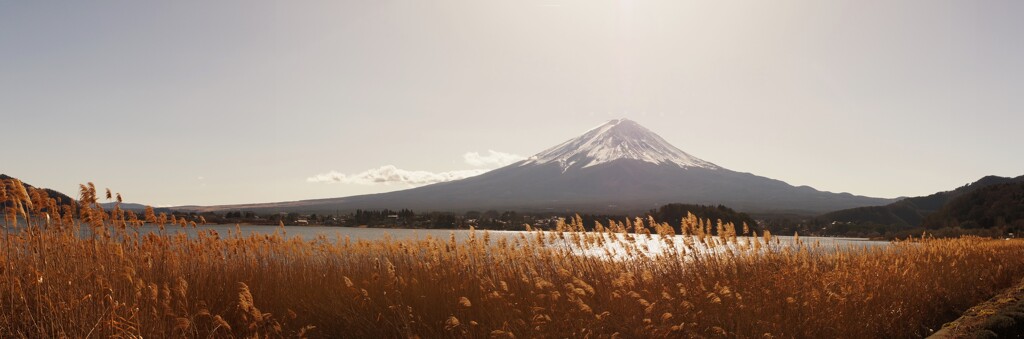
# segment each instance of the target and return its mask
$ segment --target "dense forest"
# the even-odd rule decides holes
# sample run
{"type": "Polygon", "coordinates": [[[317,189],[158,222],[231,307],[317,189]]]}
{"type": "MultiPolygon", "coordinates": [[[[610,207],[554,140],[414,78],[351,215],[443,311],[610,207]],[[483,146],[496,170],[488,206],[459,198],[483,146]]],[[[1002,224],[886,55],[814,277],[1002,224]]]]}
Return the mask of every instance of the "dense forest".
{"type": "Polygon", "coordinates": [[[651,210],[649,213],[655,220],[668,223],[678,231],[680,227],[682,219],[686,217],[688,213],[692,213],[702,219],[708,219],[716,222],[719,220],[724,223],[732,223],[736,225],[741,225],[746,224],[750,227],[756,229],[757,223],[752,217],[745,213],[738,212],[730,208],[723,205],[712,206],[674,203],[662,206],[655,210],[651,210]]]}

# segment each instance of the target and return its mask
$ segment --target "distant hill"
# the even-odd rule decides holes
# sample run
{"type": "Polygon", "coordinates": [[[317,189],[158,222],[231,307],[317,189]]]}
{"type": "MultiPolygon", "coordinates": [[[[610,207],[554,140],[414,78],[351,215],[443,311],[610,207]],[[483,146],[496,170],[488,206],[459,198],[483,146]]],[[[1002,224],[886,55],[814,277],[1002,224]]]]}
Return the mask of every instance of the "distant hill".
{"type": "Polygon", "coordinates": [[[956,197],[936,212],[926,217],[923,222],[923,226],[934,229],[946,227],[959,227],[967,229],[1012,226],[1016,228],[1024,228],[1024,180],[1015,182],[996,184],[980,188],[956,197]]]}
{"type": "MultiPolygon", "coordinates": [[[[22,183],[26,188],[30,188],[43,189],[47,194],[51,198],[56,200],[59,205],[70,204],[76,201],[76,200],[60,192],[51,189],[45,188],[41,188],[33,186],[26,182],[22,181],[22,183]]],[[[0,180],[17,179],[15,178],[4,174],[0,174],[0,180]]]]}
{"type": "MultiPolygon", "coordinates": [[[[147,205],[135,203],[129,203],[125,202],[120,204],[120,209],[133,212],[140,215],[145,212],[147,205]]],[[[164,213],[170,214],[179,212],[170,208],[162,207],[154,207],[153,210],[155,214],[164,213]]],[[[118,203],[116,202],[108,202],[100,204],[103,209],[109,211],[113,210],[118,203]]]]}
{"type": "MultiPolygon", "coordinates": [[[[146,205],[134,203],[120,203],[120,209],[124,210],[136,212],[140,212],[145,211],[146,205]]],[[[119,203],[113,202],[109,202],[105,203],[100,204],[105,210],[109,210],[115,208],[113,207],[119,203]]],[[[164,209],[163,210],[169,211],[169,209],[164,209]]]]}
{"type": "MultiPolygon", "coordinates": [[[[49,197],[57,200],[59,205],[72,203],[78,200],[55,190],[45,188],[41,188],[46,192],[49,197]]],[[[136,212],[141,212],[145,210],[146,205],[134,203],[120,203],[120,209],[136,212]]],[[[99,204],[106,210],[111,210],[118,203],[114,202],[107,202],[99,204]]],[[[165,208],[155,208],[156,213],[165,212],[172,212],[172,210],[165,208]]],[[[0,174],[0,180],[4,180],[15,179],[15,178],[4,174],[0,174]]],[[[28,188],[32,188],[41,189],[23,181],[21,182],[28,188]]]]}
{"type": "MultiPolygon", "coordinates": [[[[975,182],[950,191],[940,192],[926,196],[908,198],[883,206],[861,207],[836,211],[819,216],[818,219],[829,221],[852,223],[870,223],[884,225],[891,225],[904,228],[910,228],[920,226],[928,216],[941,210],[948,204],[962,196],[976,192],[982,189],[996,185],[1024,182],[1024,176],[1013,178],[994,176],[986,176],[975,182]]],[[[971,201],[979,202],[980,198],[971,201]]]]}

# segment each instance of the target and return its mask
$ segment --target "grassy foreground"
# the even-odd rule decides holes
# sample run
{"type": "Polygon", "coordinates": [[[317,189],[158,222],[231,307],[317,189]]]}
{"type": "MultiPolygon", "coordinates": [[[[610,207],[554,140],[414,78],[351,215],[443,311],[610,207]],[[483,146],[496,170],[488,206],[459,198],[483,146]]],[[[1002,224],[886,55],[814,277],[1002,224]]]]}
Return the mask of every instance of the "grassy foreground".
{"type": "MultiPolygon", "coordinates": [[[[466,241],[443,239],[363,241],[323,237],[307,240],[285,237],[285,229],[274,235],[215,234],[202,231],[196,239],[170,232],[140,236],[132,227],[142,222],[128,211],[101,211],[92,188],[83,186],[81,207],[58,208],[53,201],[32,201],[32,192],[3,194],[9,226],[18,221],[10,213],[32,220],[4,233],[0,243],[0,337],[497,337],[919,337],[1024,277],[1024,242],[967,238],[948,240],[927,239],[871,249],[825,250],[808,243],[785,247],[769,235],[745,236],[730,225],[714,225],[691,216],[684,221],[684,231],[692,237],[673,237],[671,227],[646,220],[610,225],[585,233],[577,219],[561,226],[558,232],[531,232],[509,239],[494,239],[486,232],[476,232],[466,241]],[[644,239],[673,245],[677,250],[656,253],[644,239]],[[578,254],[584,250],[600,254],[610,247],[620,250],[612,256],[578,254]],[[94,236],[79,236],[83,229],[94,236]]],[[[148,215],[141,218],[176,227],[196,226],[164,216],[148,215]]]]}

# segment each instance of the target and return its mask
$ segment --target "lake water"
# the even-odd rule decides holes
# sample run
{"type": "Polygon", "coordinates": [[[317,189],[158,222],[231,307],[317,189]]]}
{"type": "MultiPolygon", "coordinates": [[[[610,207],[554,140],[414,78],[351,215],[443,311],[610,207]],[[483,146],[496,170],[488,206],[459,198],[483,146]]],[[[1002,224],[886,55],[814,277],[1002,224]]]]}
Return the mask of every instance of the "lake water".
{"type": "MultiPolygon", "coordinates": [[[[388,236],[396,240],[405,240],[426,239],[428,236],[447,240],[453,232],[459,240],[469,239],[469,230],[414,229],[337,227],[321,226],[287,226],[283,228],[288,238],[299,237],[306,240],[310,240],[322,235],[326,236],[333,241],[338,235],[343,238],[347,236],[353,241],[362,240],[381,240],[388,236]]],[[[190,227],[184,229],[179,226],[165,226],[165,233],[171,234],[178,233],[184,233],[194,238],[198,231],[205,231],[212,230],[217,232],[219,236],[223,238],[236,231],[236,225],[199,225],[194,229],[190,227]]],[[[251,234],[268,235],[283,231],[279,225],[242,225],[237,227],[245,237],[251,234]]],[[[495,231],[491,230],[490,235],[495,240],[501,237],[512,238],[524,232],[518,231],[495,231]]],[[[147,224],[138,229],[143,233],[154,233],[159,232],[159,226],[147,224]]],[[[482,236],[482,230],[477,230],[477,236],[482,236]]]]}
{"type": "MultiPolygon", "coordinates": [[[[331,240],[347,237],[353,241],[364,240],[370,241],[383,239],[388,236],[396,240],[411,240],[431,238],[447,240],[453,233],[458,241],[469,239],[470,230],[399,229],[383,228],[366,228],[307,226],[288,226],[283,229],[288,238],[299,237],[306,240],[310,240],[322,235],[331,240]]],[[[859,238],[819,237],[806,237],[800,236],[800,240],[806,244],[819,244],[821,249],[828,250],[868,247],[889,246],[889,241],[875,241],[859,238]]],[[[649,254],[657,254],[671,249],[683,250],[683,235],[674,236],[674,245],[667,244],[657,236],[645,236],[633,234],[631,243],[643,246],[649,254]]],[[[169,226],[165,228],[165,234],[184,233],[194,238],[198,231],[214,230],[221,237],[227,237],[237,229],[235,225],[206,225],[195,228],[182,228],[178,226],[169,226]]],[[[569,241],[560,241],[555,244],[564,246],[579,254],[604,256],[610,254],[614,256],[622,256],[627,251],[624,247],[616,245],[610,246],[607,252],[603,249],[591,249],[587,250],[572,248],[569,241]]],[[[271,225],[246,225],[237,227],[245,235],[256,234],[267,235],[282,231],[281,226],[271,225]]],[[[504,237],[509,240],[525,235],[529,239],[534,239],[537,235],[519,231],[488,231],[492,242],[504,237]]],[[[793,246],[794,236],[773,236],[778,242],[775,246],[793,246]]],[[[155,225],[143,225],[139,230],[143,233],[159,233],[159,227],[155,225]]],[[[704,248],[711,251],[719,251],[727,249],[723,247],[710,248],[697,243],[696,248],[704,248]]],[[[476,237],[482,238],[484,230],[476,230],[476,237]]],[[[744,242],[750,238],[739,237],[737,241],[744,242]]],[[[616,234],[620,239],[626,235],[616,234]]],[[[566,239],[570,238],[566,232],[566,239]]]]}

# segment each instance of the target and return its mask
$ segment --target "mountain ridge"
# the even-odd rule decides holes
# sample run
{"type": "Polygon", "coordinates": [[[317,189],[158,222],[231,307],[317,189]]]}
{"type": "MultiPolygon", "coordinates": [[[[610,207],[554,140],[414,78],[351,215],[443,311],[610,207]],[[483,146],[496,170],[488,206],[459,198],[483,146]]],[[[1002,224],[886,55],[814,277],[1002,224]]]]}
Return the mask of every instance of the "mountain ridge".
{"type": "Polygon", "coordinates": [[[951,199],[937,211],[926,216],[921,225],[932,230],[945,227],[960,227],[966,229],[1009,227],[1006,231],[1010,233],[1018,233],[1024,229],[1024,175],[1018,180],[1007,182],[996,182],[964,193],[951,199]]]}
{"type": "Polygon", "coordinates": [[[782,181],[727,169],[691,155],[675,147],[653,132],[628,119],[615,119],[519,162],[472,177],[399,191],[346,197],[274,203],[213,206],[182,206],[177,209],[204,211],[236,209],[313,212],[352,211],[356,209],[405,208],[421,210],[458,211],[495,209],[524,211],[641,212],[670,203],[725,205],[744,211],[768,211],[797,213],[812,215],[843,208],[886,204],[894,200],[820,191],[807,186],[794,186],[782,181]]]}
{"type": "Polygon", "coordinates": [[[824,214],[818,217],[830,221],[854,223],[873,223],[885,225],[894,225],[907,228],[919,226],[929,215],[939,211],[947,204],[959,197],[993,185],[1011,183],[1024,182],[1024,175],[1016,177],[1004,177],[988,175],[976,181],[949,191],[943,191],[924,196],[905,198],[887,205],[877,206],[868,206],[834,211],[824,214]]]}

